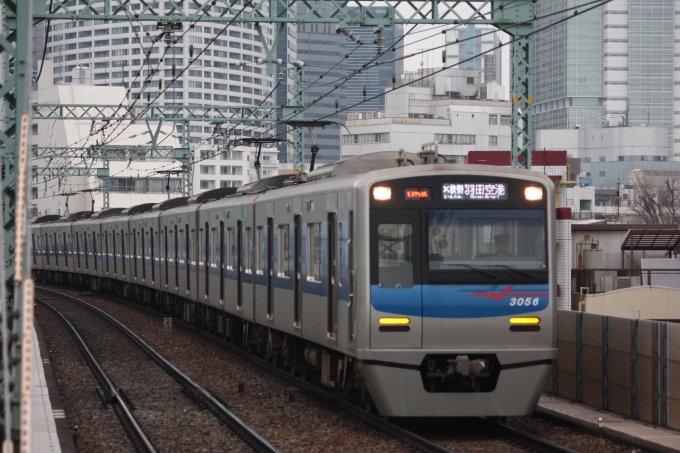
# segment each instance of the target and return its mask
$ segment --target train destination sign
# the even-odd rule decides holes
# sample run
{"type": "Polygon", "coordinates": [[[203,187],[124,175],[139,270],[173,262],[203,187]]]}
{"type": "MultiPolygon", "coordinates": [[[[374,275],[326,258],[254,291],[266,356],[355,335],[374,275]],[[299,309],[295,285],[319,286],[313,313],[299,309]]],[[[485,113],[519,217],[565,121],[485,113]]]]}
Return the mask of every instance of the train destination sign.
{"type": "Polygon", "coordinates": [[[430,188],[407,188],[405,191],[405,200],[430,200],[430,188]]]}
{"type": "Polygon", "coordinates": [[[443,183],[442,188],[443,200],[508,200],[507,189],[507,183],[470,183],[464,182],[462,183],[443,183]]]}

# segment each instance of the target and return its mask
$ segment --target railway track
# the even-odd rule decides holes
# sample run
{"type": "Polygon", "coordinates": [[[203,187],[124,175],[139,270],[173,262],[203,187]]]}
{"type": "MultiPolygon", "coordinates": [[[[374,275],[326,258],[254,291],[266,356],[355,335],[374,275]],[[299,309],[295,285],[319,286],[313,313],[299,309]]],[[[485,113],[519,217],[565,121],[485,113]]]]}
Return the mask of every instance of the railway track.
{"type": "MultiPolygon", "coordinates": [[[[38,288],[37,294],[42,293],[69,301],[89,310],[104,319],[117,330],[126,336],[131,342],[148,356],[160,368],[180,385],[187,396],[202,408],[208,409],[212,413],[246,444],[254,451],[260,453],[278,453],[277,449],[255,431],[245,424],[218,399],[195,383],[188,377],[164,358],[133,332],[114,318],[98,308],[91,305],[72,296],[48,289],[38,288]]],[[[119,417],[135,448],[141,452],[156,452],[155,447],[144,432],[133,415],[125,396],[118,391],[75,328],[62,313],[36,296],[36,301],[54,314],[65,327],[104,391],[104,402],[110,404],[120,413],[119,417]]]]}
{"type": "MultiPolygon", "coordinates": [[[[402,427],[369,412],[363,408],[325,389],[296,377],[284,370],[275,366],[239,347],[218,338],[192,325],[173,319],[173,323],[207,340],[224,348],[270,374],[297,388],[316,399],[333,408],[341,410],[374,427],[390,435],[413,448],[423,452],[444,453],[450,453],[454,451],[415,433],[411,430],[402,427]]],[[[509,427],[500,422],[495,422],[487,420],[480,420],[487,430],[507,442],[523,449],[548,453],[575,453],[574,451],[556,444],[509,427]]],[[[108,296],[108,298],[146,312],[154,316],[164,316],[159,312],[128,301],[108,296]]]]}

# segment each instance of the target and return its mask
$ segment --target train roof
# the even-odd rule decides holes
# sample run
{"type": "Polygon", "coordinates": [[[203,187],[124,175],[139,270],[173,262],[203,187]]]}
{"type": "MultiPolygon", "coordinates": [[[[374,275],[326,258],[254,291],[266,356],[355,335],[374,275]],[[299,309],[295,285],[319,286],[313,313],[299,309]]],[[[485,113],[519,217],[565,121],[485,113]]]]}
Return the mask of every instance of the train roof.
{"type": "Polygon", "coordinates": [[[187,206],[189,199],[189,197],[179,197],[175,198],[172,198],[168,200],[158,203],[153,206],[152,211],[163,211],[174,208],[178,207],[187,206]]]}
{"type": "Polygon", "coordinates": [[[89,219],[93,214],[93,212],[91,211],[81,211],[79,212],[72,213],[70,214],[66,214],[59,219],[60,220],[66,222],[74,222],[76,221],[89,219]]]}
{"type": "Polygon", "coordinates": [[[145,203],[134,206],[133,206],[122,211],[122,215],[133,215],[151,211],[154,206],[157,203],[145,203]]]}
{"type": "Polygon", "coordinates": [[[57,221],[62,217],[59,215],[44,215],[42,216],[36,217],[31,220],[32,225],[33,224],[39,224],[53,222],[57,221]]]}
{"type": "Polygon", "coordinates": [[[420,158],[417,154],[397,151],[385,151],[361,155],[327,164],[320,167],[307,174],[307,182],[311,182],[323,179],[332,178],[337,178],[362,174],[373,171],[399,167],[415,165],[420,163],[420,158]]]}
{"type": "Polygon", "coordinates": [[[284,187],[285,183],[290,180],[294,180],[296,177],[292,175],[278,175],[274,176],[249,183],[242,186],[238,188],[237,193],[240,194],[246,194],[258,192],[267,189],[275,189],[279,188],[284,187]]]}
{"type": "Polygon", "coordinates": [[[233,187],[227,188],[220,188],[206,191],[192,197],[188,199],[187,204],[200,204],[221,199],[222,198],[233,195],[237,193],[237,188],[233,187]]]}
{"type": "Polygon", "coordinates": [[[111,217],[120,216],[122,213],[126,208],[110,208],[94,213],[91,217],[91,219],[102,219],[111,217]]]}

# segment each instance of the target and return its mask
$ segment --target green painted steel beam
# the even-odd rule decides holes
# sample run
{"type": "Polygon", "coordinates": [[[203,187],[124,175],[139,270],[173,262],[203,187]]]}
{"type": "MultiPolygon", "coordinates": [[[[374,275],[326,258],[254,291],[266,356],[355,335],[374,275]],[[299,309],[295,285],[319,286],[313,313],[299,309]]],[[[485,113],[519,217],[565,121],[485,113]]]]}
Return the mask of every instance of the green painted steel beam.
{"type": "Polygon", "coordinates": [[[181,105],[163,105],[159,104],[130,106],[124,105],[65,104],[33,104],[33,120],[74,120],[111,121],[161,121],[183,123],[187,121],[226,122],[255,121],[276,121],[277,107],[271,106],[203,106],[181,105]]]}
{"type": "Polygon", "coordinates": [[[511,51],[512,69],[511,97],[512,109],[511,136],[511,167],[531,169],[531,161],[533,146],[532,94],[533,72],[533,29],[532,25],[524,25],[511,28],[513,39],[511,51]]]}
{"type": "Polygon", "coordinates": [[[144,147],[124,146],[113,146],[93,147],[32,147],[31,152],[32,158],[47,159],[80,159],[85,158],[106,159],[111,161],[148,160],[175,160],[175,148],[171,147],[156,147],[148,146],[144,147]]]}
{"type": "Polygon", "coordinates": [[[216,0],[213,6],[211,0],[165,0],[165,9],[154,7],[154,2],[144,2],[135,9],[129,0],[81,0],[77,6],[68,6],[69,0],[53,0],[51,13],[36,14],[36,19],[69,20],[97,20],[207,22],[304,23],[339,23],[372,26],[388,26],[394,24],[457,24],[461,23],[503,25],[519,24],[527,20],[526,16],[512,14],[511,10],[518,0],[425,0],[393,0],[375,1],[353,0],[250,0],[248,8],[235,18],[243,7],[239,0],[216,0]],[[507,9],[498,7],[506,5],[509,14],[490,17],[487,11],[492,8],[507,9]],[[350,8],[359,8],[359,14],[350,14],[350,8]]]}
{"type": "Polygon", "coordinates": [[[20,413],[20,405],[30,405],[32,394],[31,387],[23,392],[22,378],[30,379],[30,372],[24,376],[22,370],[31,368],[32,358],[27,356],[24,351],[31,351],[32,341],[32,328],[33,322],[32,313],[33,301],[27,221],[27,201],[30,189],[27,183],[28,151],[30,136],[30,114],[29,101],[31,82],[31,33],[32,3],[24,0],[0,0],[0,6],[3,34],[0,40],[0,51],[3,57],[3,76],[0,87],[0,94],[4,103],[3,127],[0,131],[0,142],[2,146],[3,172],[1,184],[2,192],[2,238],[0,264],[3,268],[0,296],[2,348],[2,357],[0,393],[1,397],[0,411],[2,428],[3,451],[14,451],[13,441],[24,440],[31,449],[30,411],[20,413]]]}

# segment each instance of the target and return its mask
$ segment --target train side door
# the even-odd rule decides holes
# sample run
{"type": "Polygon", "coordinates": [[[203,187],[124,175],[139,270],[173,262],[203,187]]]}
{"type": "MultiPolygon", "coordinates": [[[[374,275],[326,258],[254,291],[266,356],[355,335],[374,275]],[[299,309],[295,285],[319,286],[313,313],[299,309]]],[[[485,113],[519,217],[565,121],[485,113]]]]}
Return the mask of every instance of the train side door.
{"type": "Polygon", "coordinates": [[[422,289],[422,264],[421,243],[422,239],[421,214],[420,209],[372,209],[371,213],[370,228],[370,256],[371,348],[392,347],[418,348],[422,346],[422,316],[423,312],[422,289]]]}

